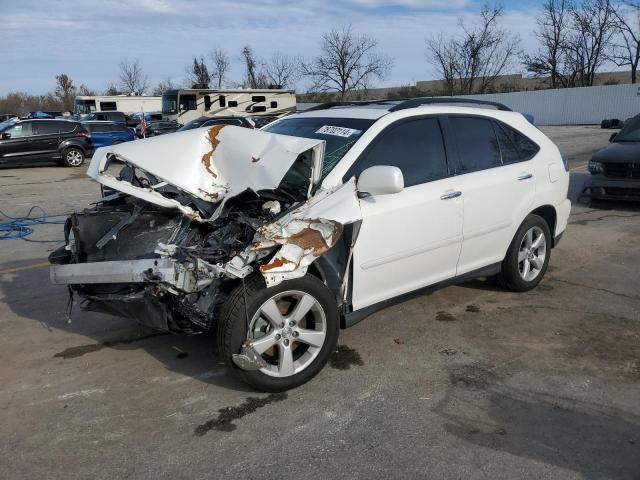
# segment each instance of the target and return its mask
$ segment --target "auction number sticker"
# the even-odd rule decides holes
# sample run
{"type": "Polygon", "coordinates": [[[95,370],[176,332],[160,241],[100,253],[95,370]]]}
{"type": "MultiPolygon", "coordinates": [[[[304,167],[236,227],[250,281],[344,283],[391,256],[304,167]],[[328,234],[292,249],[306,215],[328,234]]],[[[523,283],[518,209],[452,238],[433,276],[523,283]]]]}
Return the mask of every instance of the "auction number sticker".
{"type": "Polygon", "coordinates": [[[338,136],[347,138],[355,134],[361,133],[361,130],[352,129],[343,127],[325,125],[315,132],[315,133],[327,135],[338,136]]]}

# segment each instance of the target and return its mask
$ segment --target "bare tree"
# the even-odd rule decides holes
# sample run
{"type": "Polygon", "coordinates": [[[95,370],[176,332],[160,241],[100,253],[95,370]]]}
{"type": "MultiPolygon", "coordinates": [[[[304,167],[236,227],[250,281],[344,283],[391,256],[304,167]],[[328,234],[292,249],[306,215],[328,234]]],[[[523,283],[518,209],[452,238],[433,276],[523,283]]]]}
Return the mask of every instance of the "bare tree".
{"type": "Polygon", "coordinates": [[[145,93],[149,87],[149,83],[147,75],[144,72],[138,59],[132,60],[125,60],[120,63],[120,73],[119,77],[122,90],[133,95],[141,95],[145,93]]]}
{"type": "Polygon", "coordinates": [[[122,93],[118,87],[112,82],[108,86],[104,91],[104,95],[111,96],[118,95],[122,94],[122,93]]]}
{"type": "Polygon", "coordinates": [[[225,83],[225,79],[227,74],[230,67],[230,62],[229,58],[227,54],[223,49],[216,48],[210,52],[210,57],[213,63],[212,79],[215,79],[217,83],[217,88],[220,89],[225,83]]]}
{"type": "Polygon", "coordinates": [[[539,39],[540,49],[533,55],[525,55],[523,61],[525,68],[536,76],[550,76],[550,88],[568,87],[572,77],[571,72],[567,72],[566,52],[571,18],[570,13],[573,9],[573,5],[570,0],[544,0],[542,14],[537,20],[538,27],[534,34],[539,39]]]}
{"type": "Polygon", "coordinates": [[[518,53],[520,38],[499,26],[498,21],[505,11],[500,7],[491,7],[485,4],[480,13],[479,21],[470,26],[459,20],[460,34],[446,39],[442,34],[427,40],[427,51],[428,55],[446,84],[450,94],[457,93],[463,94],[484,93],[493,88],[497,77],[505,73],[518,53]]]}
{"type": "Polygon", "coordinates": [[[340,93],[340,97],[344,100],[347,95],[355,89],[362,89],[367,88],[372,80],[384,78],[392,66],[391,59],[378,51],[378,42],[374,38],[364,35],[357,35],[352,32],[352,27],[349,25],[334,29],[322,36],[321,51],[319,56],[307,63],[302,64],[302,74],[310,78],[314,84],[310,90],[324,92],[333,90],[340,93]]]}
{"type": "Polygon", "coordinates": [[[204,59],[201,57],[199,61],[195,56],[193,62],[190,68],[187,68],[187,71],[191,85],[191,88],[197,88],[204,89],[208,88],[211,81],[211,75],[210,75],[207,67],[204,62],[204,59]]]}
{"type": "Polygon", "coordinates": [[[176,88],[173,83],[170,77],[167,76],[164,80],[160,81],[156,87],[154,88],[153,93],[154,96],[159,96],[163,95],[166,91],[176,88]]]}
{"type": "Polygon", "coordinates": [[[267,80],[271,87],[282,88],[292,87],[296,80],[300,74],[300,61],[297,59],[280,52],[275,52],[272,56],[269,62],[265,65],[264,72],[267,80]]]}
{"type": "Polygon", "coordinates": [[[78,89],[78,95],[85,96],[91,96],[95,95],[95,92],[87,87],[85,84],[81,84],[79,88],[78,89]]]}
{"type": "Polygon", "coordinates": [[[621,67],[626,66],[630,68],[632,84],[637,82],[637,72],[640,61],[640,2],[634,1],[623,1],[614,7],[613,13],[616,33],[610,58],[617,66],[621,67]]]}
{"type": "Polygon", "coordinates": [[[243,61],[245,65],[245,76],[244,85],[245,87],[254,89],[267,88],[267,80],[262,68],[260,61],[256,58],[252,48],[250,45],[245,45],[243,48],[241,53],[243,61]]]}
{"type": "Polygon", "coordinates": [[[574,8],[571,12],[573,23],[572,33],[567,48],[567,55],[571,56],[569,60],[575,65],[577,73],[577,83],[581,86],[592,86],[597,72],[610,56],[610,50],[612,46],[612,39],[615,32],[615,16],[611,0],[584,0],[580,8],[574,8]]]}
{"type": "Polygon", "coordinates": [[[73,84],[73,82],[69,76],[65,73],[56,76],[56,87],[54,93],[55,97],[59,100],[62,105],[62,108],[67,111],[73,111],[76,92],[76,88],[73,84]]]}

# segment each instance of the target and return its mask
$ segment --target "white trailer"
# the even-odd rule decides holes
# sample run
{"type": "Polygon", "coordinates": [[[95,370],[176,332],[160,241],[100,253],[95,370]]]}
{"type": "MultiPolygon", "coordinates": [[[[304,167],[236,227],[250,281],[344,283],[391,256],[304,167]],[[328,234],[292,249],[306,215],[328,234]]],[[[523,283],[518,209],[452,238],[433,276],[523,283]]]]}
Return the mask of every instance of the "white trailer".
{"type": "Polygon", "coordinates": [[[173,120],[183,124],[203,116],[219,116],[223,115],[236,116],[263,115],[282,115],[296,110],[296,98],[294,90],[276,89],[237,89],[233,90],[213,89],[183,89],[179,90],[168,90],[162,97],[162,112],[165,119],[173,120]]]}
{"type": "Polygon", "coordinates": [[[96,112],[107,111],[118,111],[127,114],[142,112],[159,112],[162,107],[162,96],[136,96],[118,95],[116,96],[77,96],[75,100],[75,114],[79,115],[96,112]]]}

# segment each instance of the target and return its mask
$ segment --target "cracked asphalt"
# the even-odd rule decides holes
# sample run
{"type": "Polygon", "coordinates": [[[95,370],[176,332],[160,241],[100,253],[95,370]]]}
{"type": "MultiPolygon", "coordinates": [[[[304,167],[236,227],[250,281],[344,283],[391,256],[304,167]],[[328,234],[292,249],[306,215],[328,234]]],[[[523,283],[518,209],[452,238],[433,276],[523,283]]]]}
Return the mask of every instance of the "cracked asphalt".
{"type": "MultiPolygon", "coordinates": [[[[216,478],[413,478],[640,479],[640,207],[606,203],[574,205],[568,229],[559,247],[553,250],[549,272],[537,290],[524,294],[505,293],[487,281],[473,281],[390,307],[341,334],[340,346],[327,367],[311,383],[284,394],[255,393],[231,376],[217,360],[212,338],[159,335],[117,318],[75,310],[70,324],[65,320],[66,289],[50,285],[44,262],[54,244],[13,240],[0,242],[0,479],[216,478]]],[[[82,207],[97,197],[100,189],[79,171],[53,167],[0,169],[0,210],[11,215],[23,214],[35,203],[56,214],[82,207]]],[[[543,127],[571,159],[573,200],[586,176],[584,165],[593,151],[604,146],[611,132],[594,127],[543,127]]],[[[60,225],[37,226],[32,239],[61,239],[60,225]]]]}

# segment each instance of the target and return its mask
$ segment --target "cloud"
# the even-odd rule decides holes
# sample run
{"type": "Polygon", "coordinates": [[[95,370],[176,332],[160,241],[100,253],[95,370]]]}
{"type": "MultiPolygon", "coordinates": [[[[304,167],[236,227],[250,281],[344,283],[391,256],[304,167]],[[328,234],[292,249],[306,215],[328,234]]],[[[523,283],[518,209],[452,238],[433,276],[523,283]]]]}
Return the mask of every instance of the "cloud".
{"type": "MultiPolygon", "coordinates": [[[[226,49],[233,61],[232,76],[238,81],[242,74],[239,56],[242,45],[250,44],[261,58],[269,58],[275,50],[307,58],[316,54],[322,34],[334,26],[352,24],[354,31],[378,38],[381,50],[394,59],[394,66],[387,80],[380,85],[405,85],[433,77],[434,72],[425,60],[424,39],[437,31],[456,31],[459,17],[469,19],[476,15],[480,4],[469,0],[345,0],[329,2],[325,0],[244,0],[241,6],[234,0],[205,1],[147,0],[117,0],[98,2],[91,0],[60,0],[53,2],[23,0],[4,4],[0,31],[5,46],[0,61],[0,96],[17,89],[40,93],[52,90],[56,75],[65,72],[78,84],[83,83],[100,92],[111,82],[117,80],[120,61],[126,58],[139,58],[153,85],[168,76],[178,82],[184,81],[186,66],[194,56],[205,55],[215,47],[226,49]]],[[[532,11],[511,9],[506,12],[502,25],[521,35],[527,48],[531,47],[532,11]]]]}

